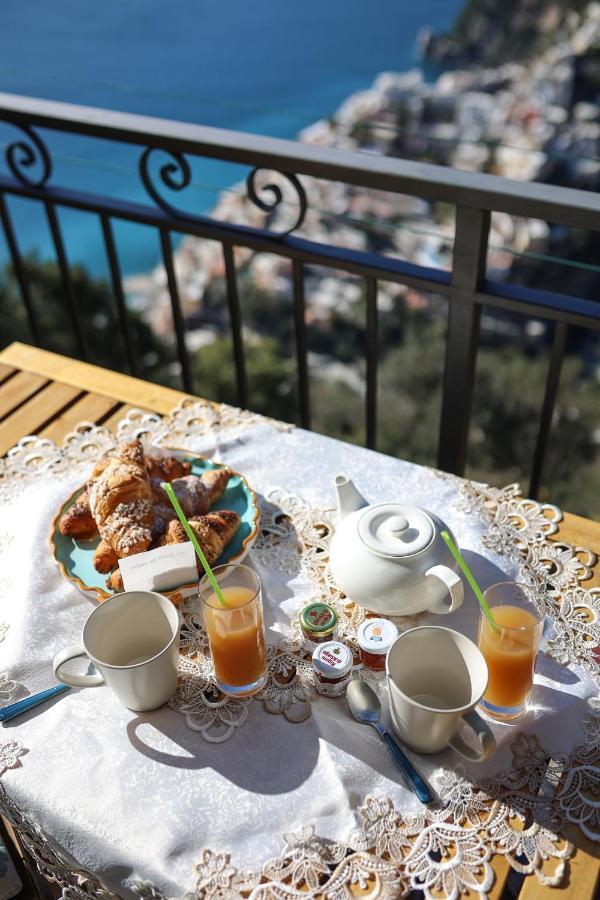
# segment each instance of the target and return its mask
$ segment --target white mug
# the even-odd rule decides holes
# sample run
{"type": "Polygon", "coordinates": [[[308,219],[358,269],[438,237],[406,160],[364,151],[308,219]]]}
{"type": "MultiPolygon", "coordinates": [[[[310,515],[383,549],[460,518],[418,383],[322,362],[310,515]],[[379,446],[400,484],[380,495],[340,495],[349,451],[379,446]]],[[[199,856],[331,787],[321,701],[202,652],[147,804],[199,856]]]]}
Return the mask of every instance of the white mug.
{"type": "Polygon", "coordinates": [[[439,626],[423,626],[406,631],[399,636],[389,649],[386,661],[386,671],[392,721],[394,728],[404,744],[415,751],[423,753],[437,753],[449,746],[459,754],[472,761],[481,762],[494,752],[496,745],[495,738],[486,723],[474,710],[486,690],[488,681],[488,669],[484,658],[477,646],[463,635],[453,630],[439,626]],[[478,751],[471,747],[458,732],[465,722],[474,730],[479,744],[478,751]]]}
{"type": "Polygon", "coordinates": [[[117,594],[100,604],[89,616],[83,628],[81,644],[72,646],[58,653],[53,660],[54,673],[59,680],[73,687],[91,687],[106,683],[124,706],[135,711],[145,711],[155,709],[164,704],[177,689],[179,649],[180,612],[164,595],[148,591],[132,591],[117,594]],[[78,656],[88,656],[97,670],[97,674],[81,675],[60,672],[64,663],[78,656]]]}

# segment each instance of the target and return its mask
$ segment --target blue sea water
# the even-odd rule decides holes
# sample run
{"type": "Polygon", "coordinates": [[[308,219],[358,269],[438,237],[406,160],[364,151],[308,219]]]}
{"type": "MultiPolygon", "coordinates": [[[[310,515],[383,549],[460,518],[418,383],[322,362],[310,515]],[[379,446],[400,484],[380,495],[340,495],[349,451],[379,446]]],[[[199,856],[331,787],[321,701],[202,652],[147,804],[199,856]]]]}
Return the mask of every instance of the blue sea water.
{"type": "MultiPolygon", "coordinates": [[[[66,0],[4,0],[0,4],[0,90],[9,92],[288,138],[314,120],[332,113],[347,96],[370,85],[377,74],[385,70],[401,71],[418,65],[415,37],[423,24],[443,30],[452,24],[463,0],[309,0],[223,0],[104,0],[98,3],[66,0]]],[[[44,135],[54,159],[52,183],[144,202],[148,198],[136,174],[139,149],[46,131],[44,135]]],[[[105,274],[106,267],[99,225],[94,215],[60,211],[69,261],[82,263],[96,274],[105,274]]],[[[244,170],[212,159],[196,162],[188,201],[198,213],[213,207],[220,190],[237,181],[244,170]]],[[[118,224],[116,233],[124,273],[148,271],[158,260],[157,235],[140,226],[118,224]]],[[[41,205],[11,199],[10,206],[23,252],[35,248],[42,257],[53,258],[53,249],[41,205]]],[[[0,124],[0,145],[5,145],[18,134],[8,126],[0,124]]],[[[0,258],[7,252],[0,237],[0,258]]]]}

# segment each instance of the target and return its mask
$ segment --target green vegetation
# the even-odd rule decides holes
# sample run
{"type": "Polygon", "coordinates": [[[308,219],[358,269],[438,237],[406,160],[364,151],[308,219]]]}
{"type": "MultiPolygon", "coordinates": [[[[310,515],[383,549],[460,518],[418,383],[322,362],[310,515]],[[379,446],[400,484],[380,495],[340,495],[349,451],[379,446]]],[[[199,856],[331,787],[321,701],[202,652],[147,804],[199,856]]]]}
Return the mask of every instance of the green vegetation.
{"type": "MultiPolygon", "coordinates": [[[[429,298],[422,306],[398,297],[389,309],[379,311],[378,450],[423,464],[436,465],[445,346],[446,304],[442,298],[429,298]]],[[[498,485],[519,479],[526,491],[550,356],[547,342],[540,338],[534,344],[524,336],[500,342],[484,331],[478,358],[474,406],[469,448],[468,476],[498,485]]],[[[576,342],[566,360],[545,470],[543,497],[578,514],[600,516],[600,456],[597,443],[597,367],[581,361],[580,344],[576,342]]],[[[309,327],[309,348],[320,362],[311,368],[311,401],[314,430],[362,445],[365,438],[364,389],[365,301],[360,297],[345,316],[335,312],[328,322],[309,327]]],[[[297,390],[293,320],[289,295],[264,293],[242,276],[240,282],[251,409],[288,421],[298,420],[297,390]]],[[[107,285],[76,267],[71,273],[92,362],[126,372],[125,358],[116,322],[112,295],[107,285]]],[[[218,337],[190,355],[195,392],[208,398],[237,405],[235,368],[222,288],[217,284],[212,288],[204,308],[217,323],[218,337]]],[[[46,348],[75,357],[75,339],[63,303],[63,286],[55,264],[27,260],[27,275],[46,348]]],[[[156,335],[138,313],[129,313],[143,378],[178,385],[173,344],[156,335]]],[[[3,341],[31,340],[24,310],[11,268],[7,268],[0,283],[0,302],[4,315],[3,341]]]]}
{"type": "MultiPolygon", "coordinates": [[[[296,417],[296,406],[294,376],[291,362],[284,360],[279,353],[277,342],[271,338],[258,338],[249,335],[245,341],[247,378],[252,410],[285,421],[294,421],[296,417]]],[[[195,390],[200,396],[238,406],[235,367],[231,340],[221,337],[194,353],[191,362],[192,374],[195,390]]]]}
{"type": "MultiPolygon", "coordinates": [[[[122,371],[127,371],[125,347],[119,330],[112,293],[105,280],[93,279],[82,267],[74,266],[71,270],[71,279],[90,360],[99,365],[122,371]]],[[[65,292],[59,269],[55,263],[39,261],[34,255],[24,259],[25,276],[30,290],[34,313],[44,348],[68,356],[77,356],[77,346],[74,332],[64,300],[65,292]]],[[[137,356],[146,379],[170,384],[169,364],[174,358],[162,341],[157,339],[149,325],[137,313],[129,312],[131,332],[137,356]]],[[[0,307],[3,321],[2,334],[3,347],[15,340],[27,342],[32,340],[26,312],[12,266],[8,265],[0,275],[0,307]]]]}
{"type": "MultiPolygon", "coordinates": [[[[436,465],[446,333],[446,302],[430,296],[422,307],[412,308],[401,298],[379,315],[378,450],[422,464],[436,465]]],[[[517,480],[527,489],[549,363],[549,343],[542,336],[533,341],[526,334],[501,340],[483,330],[478,358],[467,475],[499,486],[517,480]]],[[[600,514],[600,455],[597,443],[598,371],[589,352],[581,356],[582,345],[576,334],[565,363],[546,461],[542,498],[579,513],[597,518],[600,514]]],[[[352,382],[364,378],[365,304],[361,297],[346,316],[334,312],[328,322],[309,327],[309,350],[320,357],[319,367],[311,370],[312,426],[317,431],[362,445],[365,438],[364,394],[352,382]],[[343,363],[349,378],[343,381],[327,375],[326,360],[343,363]]],[[[247,359],[252,407],[267,414],[297,422],[296,377],[290,297],[282,294],[265,294],[242,275],[240,285],[248,344],[247,359]],[[260,333],[274,335],[275,340],[256,336],[260,333]]],[[[197,353],[194,368],[196,390],[203,395],[236,403],[235,376],[229,338],[225,336],[197,353]]],[[[516,271],[520,280],[545,280],[543,271],[516,271]]],[[[212,293],[212,311],[224,301],[212,293]]]]}
{"type": "Polygon", "coordinates": [[[448,37],[458,45],[461,63],[469,59],[485,65],[499,65],[509,60],[527,59],[544,50],[549,45],[555,43],[565,29],[565,21],[568,15],[583,10],[590,0],[519,0],[515,2],[499,3],[495,0],[467,0],[456,20],[455,24],[448,37]]]}

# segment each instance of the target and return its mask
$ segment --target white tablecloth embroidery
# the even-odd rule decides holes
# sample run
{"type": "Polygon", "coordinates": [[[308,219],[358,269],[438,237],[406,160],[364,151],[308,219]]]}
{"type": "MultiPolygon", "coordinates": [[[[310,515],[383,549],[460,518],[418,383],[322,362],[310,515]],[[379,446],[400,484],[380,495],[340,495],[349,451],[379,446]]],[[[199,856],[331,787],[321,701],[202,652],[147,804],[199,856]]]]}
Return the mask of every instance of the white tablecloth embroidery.
{"type": "MultiPolygon", "coordinates": [[[[296,641],[292,621],[314,591],[323,563],[302,538],[333,504],[333,477],[341,471],[351,475],[370,501],[398,497],[441,514],[467,551],[480,579],[487,583],[517,575],[547,587],[555,628],[550,630],[536,680],[532,712],[514,728],[496,727],[499,751],[485,766],[461,768],[452,753],[417,760],[449,807],[423,811],[403,784],[377,735],[351,721],[343,702],[317,698],[311,717],[268,715],[265,705],[281,712],[281,695],[239,704],[239,711],[215,704],[214,715],[233,723],[228,743],[208,744],[193,728],[205,729],[205,704],[194,711],[195,689],[175,705],[144,717],[120,708],[105,688],[73,692],[3,729],[29,749],[22,767],[5,771],[0,802],[43,863],[72,896],[100,896],[104,890],[125,897],[237,896],[245,888],[257,896],[292,896],[302,881],[334,898],[352,882],[374,877],[389,896],[408,886],[451,892],[467,885],[485,895],[493,878],[489,860],[494,851],[506,854],[514,868],[558,881],[571,848],[559,835],[563,820],[577,821],[591,837],[599,835],[598,809],[589,798],[590,785],[597,786],[599,718],[597,663],[599,593],[581,586],[594,555],[546,540],[560,518],[559,510],[520,500],[514,488],[499,492],[299,430],[288,430],[246,413],[187,401],[167,419],[130,415],[119,435],[150,431],[153,440],[217,456],[245,474],[250,484],[274,505],[266,504],[265,530],[252,557],[264,580],[271,643],[296,641]],[[300,537],[301,561],[295,564],[291,541],[275,540],[277,528],[289,529],[291,523],[300,537]],[[553,876],[540,875],[543,856],[557,859],[553,876]],[[268,514],[279,507],[290,516],[280,525],[268,514]],[[524,832],[511,826],[512,813],[527,820],[524,832]],[[469,825],[476,816],[485,823],[476,833],[469,825]]],[[[24,440],[0,467],[0,488],[7,502],[0,514],[0,617],[11,626],[3,642],[2,670],[32,693],[50,685],[52,654],[76,639],[91,605],[57,573],[47,548],[50,521],[59,503],[85,476],[86,464],[114,441],[107,431],[90,426],[77,429],[61,451],[48,441],[24,440]]],[[[473,635],[478,611],[468,596],[462,608],[443,622],[473,635]]],[[[298,679],[294,706],[311,700],[310,677],[298,679]]],[[[193,657],[184,682],[207,676],[193,657]]],[[[192,626],[186,639],[202,641],[192,626]]]]}

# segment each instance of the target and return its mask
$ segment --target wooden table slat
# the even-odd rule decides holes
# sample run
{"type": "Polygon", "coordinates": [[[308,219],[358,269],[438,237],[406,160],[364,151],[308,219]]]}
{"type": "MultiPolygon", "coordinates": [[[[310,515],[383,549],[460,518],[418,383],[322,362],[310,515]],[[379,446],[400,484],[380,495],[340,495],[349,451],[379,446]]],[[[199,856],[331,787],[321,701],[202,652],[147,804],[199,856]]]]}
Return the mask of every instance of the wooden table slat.
{"type": "MultiPolygon", "coordinates": [[[[560,525],[558,533],[549,539],[557,541],[565,541],[577,547],[582,547],[594,551],[600,560],[600,523],[565,511],[563,521],[560,525]]],[[[594,578],[583,583],[586,588],[596,585],[600,585],[600,566],[596,566],[594,578]]]]}
{"type": "Polygon", "coordinates": [[[125,403],[144,406],[162,414],[168,413],[184,398],[190,396],[174,389],[158,385],[63,356],[24,344],[16,342],[0,352],[0,363],[11,365],[26,371],[40,374],[48,379],[57,381],[125,403]]]}
{"type": "Polygon", "coordinates": [[[17,372],[14,376],[8,379],[4,384],[0,385],[0,420],[3,419],[48,383],[48,379],[38,374],[27,372],[17,372]]]}
{"type": "MultiPolygon", "coordinates": [[[[575,854],[568,860],[568,875],[560,889],[550,887],[541,883],[535,875],[525,879],[519,895],[519,900],[591,900],[599,896],[600,882],[600,848],[598,844],[591,841],[575,826],[571,824],[566,827],[565,836],[572,841],[576,848],[575,854]]],[[[548,872],[553,871],[556,864],[555,860],[548,863],[548,872]]]]}
{"type": "Polygon", "coordinates": [[[0,364],[0,382],[1,384],[17,372],[18,371],[14,367],[8,366],[4,364],[0,364]]]}
{"type": "Polygon", "coordinates": [[[48,385],[7,417],[0,425],[0,453],[5,453],[25,435],[36,434],[49,422],[81,395],[80,389],[56,382],[48,385]]]}
{"type": "Polygon", "coordinates": [[[40,436],[51,439],[60,445],[63,441],[65,436],[81,422],[85,421],[97,424],[104,423],[105,419],[120,407],[119,403],[110,398],[91,393],[87,393],[79,399],[64,412],[56,418],[40,432],[40,436]]]}
{"type": "MultiPolygon", "coordinates": [[[[502,900],[506,881],[512,870],[505,856],[496,855],[490,861],[496,877],[494,884],[488,893],[489,900],[502,900]]],[[[481,895],[473,891],[469,891],[463,896],[475,900],[480,900],[481,895]]]]}

